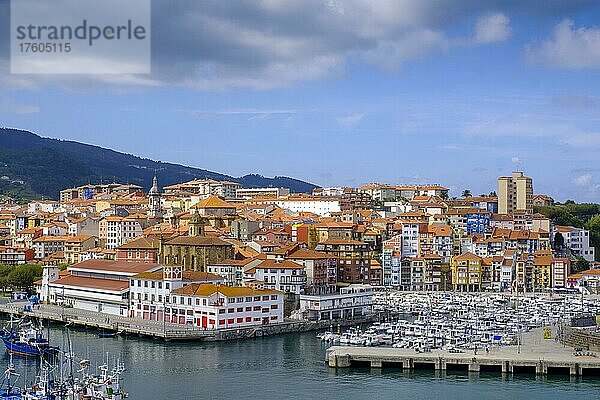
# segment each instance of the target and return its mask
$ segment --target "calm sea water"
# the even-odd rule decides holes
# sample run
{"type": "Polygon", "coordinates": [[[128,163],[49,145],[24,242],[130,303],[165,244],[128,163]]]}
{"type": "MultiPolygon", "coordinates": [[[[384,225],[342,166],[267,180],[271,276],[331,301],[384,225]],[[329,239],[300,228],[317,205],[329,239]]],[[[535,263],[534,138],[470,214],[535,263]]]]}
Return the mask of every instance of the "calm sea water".
{"type": "MultiPolygon", "coordinates": [[[[325,346],[316,340],[314,332],[232,342],[212,343],[170,343],[134,338],[98,338],[96,331],[73,330],[70,334],[75,352],[91,360],[97,366],[108,351],[112,359],[119,357],[125,362],[127,369],[124,386],[132,399],[262,399],[348,399],[458,399],[463,400],[478,399],[545,399],[600,399],[600,379],[571,379],[567,377],[536,378],[532,376],[504,378],[499,374],[484,374],[474,377],[462,372],[448,373],[442,377],[431,371],[418,371],[414,373],[405,373],[400,370],[388,369],[379,372],[364,368],[331,370],[324,364],[325,346]]],[[[16,367],[21,374],[19,384],[33,379],[36,367],[34,361],[15,358],[16,367]]],[[[54,327],[51,331],[51,341],[61,344],[64,339],[64,330],[54,327]]],[[[5,353],[2,361],[6,364],[8,357],[5,353]]]]}

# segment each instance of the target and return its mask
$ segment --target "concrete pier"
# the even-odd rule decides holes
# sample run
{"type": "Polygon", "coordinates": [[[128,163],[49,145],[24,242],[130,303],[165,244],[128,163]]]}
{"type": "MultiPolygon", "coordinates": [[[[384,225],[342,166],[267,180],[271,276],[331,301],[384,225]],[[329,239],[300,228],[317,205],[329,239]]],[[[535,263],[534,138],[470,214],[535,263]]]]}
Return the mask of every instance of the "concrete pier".
{"type": "Polygon", "coordinates": [[[394,367],[412,371],[416,366],[425,367],[430,366],[432,370],[444,371],[457,368],[470,372],[493,371],[506,374],[521,373],[534,373],[539,375],[560,374],[575,376],[584,376],[586,370],[598,374],[600,370],[600,359],[591,357],[563,357],[559,356],[549,359],[539,359],[523,357],[515,357],[509,354],[498,354],[487,356],[478,356],[450,354],[443,354],[437,351],[435,357],[430,353],[417,353],[402,349],[386,348],[368,348],[335,346],[327,350],[327,364],[333,368],[346,368],[351,366],[368,364],[372,368],[380,369],[387,367],[394,367]]]}
{"type": "Polygon", "coordinates": [[[373,368],[378,369],[393,367],[409,370],[420,368],[429,368],[436,371],[457,370],[463,370],[470,373],[476,373],[485,371],[512,374],[524,373],[542,375],[549,375],[560,374],[569,376],[585,376],[589,374],[600,375],[600,356],[585,356],[575,355],[572,348],[560,344],[551,339],[543,339],[541,330],[534,330],[523,335],[523,345],[519,348],[515,346],[492,348],[489,352],[481,351],[475,355],[473,351],[461,353],[451,353],[447,351],[435,350],[425,353],[418,353],[411,349],[372,347],[357,347],[335,346],[327,350],[326,363],[333,368],[346,368],[355,365],[369,365],[373,368]]]}

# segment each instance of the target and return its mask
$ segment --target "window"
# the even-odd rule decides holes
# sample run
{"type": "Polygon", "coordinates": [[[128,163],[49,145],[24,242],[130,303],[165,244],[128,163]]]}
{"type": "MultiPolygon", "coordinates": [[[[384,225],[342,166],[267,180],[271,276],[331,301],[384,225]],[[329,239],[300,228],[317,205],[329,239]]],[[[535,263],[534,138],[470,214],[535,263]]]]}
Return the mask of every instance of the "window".
{"type": "Polygon", "coordinates": [[[271,300],[277,300],[277,295],[271,295],[271,300]]]}
{"type": "Polygon", "coordinates": [[[246,317],[246,322],[252,322],[252,317],[246,317]]]}
{"type": "Polygon", "coordinates": [[[228,325],[229,324],[233,324],[235,320],[232,318],[231,318],[227,320],[228,325]]]}
{"type": "Polygon", "coordinates": [[[158,302],[162,302],[163,300],[163,296],[162,295],[158,295],[158,302]]]}
{"type": "Polygon", "coordinates": [[[235,322],[239,323],[243,323],[243,318],[237,318],[237,321],[235,322]]]}
{"type": "Polygon", "coordinates": [[[272,306],[271,304],[271,309],[278,309],[278,305],[277,304],[273,304],[272,306]]]}
{"type": "Polygon", "coordinates": [[[268,301],[269,300],[269,296],[263,296],[262,299],[264,301],[268,301]]]}
{"type": "Polygon", "coordinates": [[[225,313],[225,309],[219,309],[219,314],[224,314],[225,313]]]}
{"type": "Polygon", "coordinates": [[[252,301],[252,297],[246,297],[246,302],[251,302],[252,301]]]}
{"type": "Polygon", "coordinates": [[[166,290],[170,289],[170,283],[165,283],[165,289],[168,289],[166,290]]]}
{"type": "Polygon", "coordinates": [[[246,312],[248,312],[252,311],[252,307],[246,307],[245,311],[246,309],[246,312]]]}
{"type": "Polygon", "coordinates": [[[259,311],[261,310],[261,306],[254,306],[253,309],[255,311],[259,311]]]}
{"type": "Polygon", "coordinates": [[[162,289],[162,282],[158,282],[158,289],[162,289]]]}
{"type": "Polygon", "coordinates": [[[261,299],[261,297],[259,296],[255,296],[254,299],[254,301],[260,301],[261,299]]]}
{"type": "Polygon", "coordinates": [[[151,283],[151,288],[155,288],[155,283],[153,280],[151,283]]]}
{"type": "Polygon", "coordinates": [[[196,305],[199,306],[200,304],[200,299],[196,299],[196,305]]]}
{"type": "Polygon", "coordinates": [[[221,320],[219,320],[219,325],[224,325],[225,324],[225,320],[223,319],[221,320]]]}
{"type": "Polygon", "coordinates": [[[230,308],[226,311],[229,313],[234,313],[234,308],[230,308]]]}
{"type": "Polygon", "coordinates": [[[148,286],[148,281],[144,281],[144,287],[147,288],[148,286]]]}

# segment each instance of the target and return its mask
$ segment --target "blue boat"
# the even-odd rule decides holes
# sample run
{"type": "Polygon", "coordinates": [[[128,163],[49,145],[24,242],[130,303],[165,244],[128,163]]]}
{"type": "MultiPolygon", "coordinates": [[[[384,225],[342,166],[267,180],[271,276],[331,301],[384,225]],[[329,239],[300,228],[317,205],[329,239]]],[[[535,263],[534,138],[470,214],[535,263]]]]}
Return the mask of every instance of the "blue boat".
{"type": "Polygon", "coordinates": [[[59,352],[58,347],[50,346],[47,338],[44,337],[42,329],[34,327],[32,323],[23,324],[18,331],[11,324],[10,328],[6,328],[0,331],[0,336],[5,346],[8,353],[14,355],[27,357],[56,356],[59,352]]]}

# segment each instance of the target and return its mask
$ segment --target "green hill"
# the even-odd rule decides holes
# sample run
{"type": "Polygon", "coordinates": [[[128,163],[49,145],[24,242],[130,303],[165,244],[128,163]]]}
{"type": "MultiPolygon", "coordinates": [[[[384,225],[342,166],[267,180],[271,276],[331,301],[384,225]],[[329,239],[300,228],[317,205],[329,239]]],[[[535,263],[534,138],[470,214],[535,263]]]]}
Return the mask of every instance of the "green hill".
{"type": "Polygon", "coordinates": [[[161,186],[190,180],[194,178],[235,181],[247,188],[256,187],[287,187],[294,193],[311,192],[315,185],[293,178],[277,176],[270,178],[255,174],[250,174],[237,178],[211,171],[170,163],[166,163],[143,158],[92,145],[84,144],[78,142],[46,138],[27,131],[5,128],[0,128],[0,193],[20,199],[47,198],[57,199],[61,189],[89,183],[114,182],[137,184],[149,190],[155,170],[161,186]]]}

